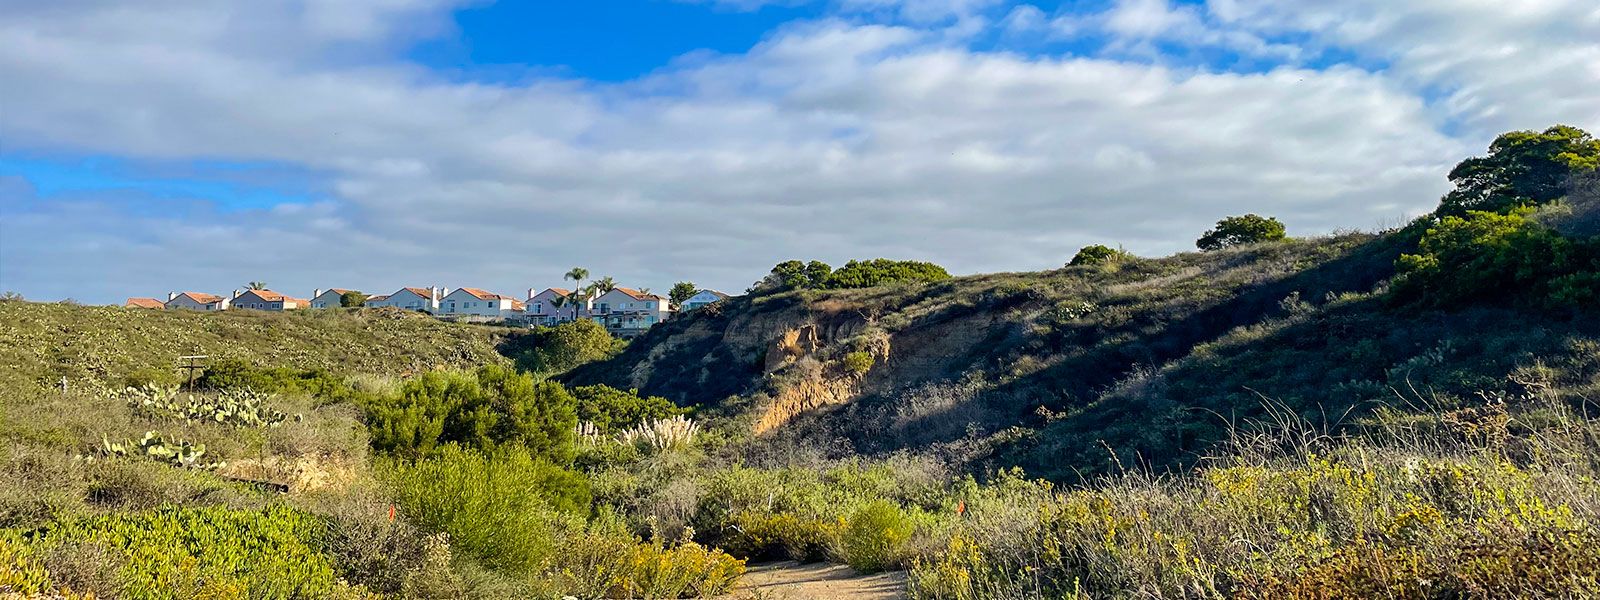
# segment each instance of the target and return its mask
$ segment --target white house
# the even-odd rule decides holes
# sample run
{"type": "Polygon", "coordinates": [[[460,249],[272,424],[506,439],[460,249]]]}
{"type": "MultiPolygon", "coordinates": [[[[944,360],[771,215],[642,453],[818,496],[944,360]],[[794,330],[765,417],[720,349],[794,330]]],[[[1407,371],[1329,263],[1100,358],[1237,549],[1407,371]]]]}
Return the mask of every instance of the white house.
{"type": "Polygon", "coordinates": [[[614,333],[621,335],[637,335],[657,323],[665,321],[671,314],[669,299],[658,295],[647,294],[628,288],[618,287],[594,299],[589,317],[601,324],[614,333]]]}
{"type": "Polygon", "coordinates": [[[474,288],[462,287],[444,296],[441,300],[438,315],[462,315],[503,318],[521,315],[525,309],[523,302],[510,297],[474,288]]]}
{"type": "Polygon", "coordinates": [[[366,303],[367,307],[395,307],[410,310],[434,313],[439,311],[441,295],[449,293],[448,289],[441,290],[436,287],[423,288],[413,287],[406,287],[386,296],[377,296],[368,299],[366,303]]]}
{"type": "Polygon", "coordinates": [[[168,309],[176,309],[210,311],[225,310],[229,307],[230,298],[209,294],[193,292],[169,292],[167,301],[164,306],[168,309]]]}
{"type": "MultiPolygon", "coordinates": [[[[534,289],[530,287],[528,299],[525,303],[524,317],[532,324],[549,325],[575,320],[580,308],[575,300],[569,305],[565,300],[559,308],[555,306],[555,298],[572,298],[572,291],[559,288],[548,288],[541,292],[534,293],[534,289]]],[[[584,306],[582,312],[587,313],[590,306],[584,306]]],[[[592,305],[593,298],[589,298],[587,304],[592,305]]]]}
{"type": "Polygon", "coordinates": [[[713,303],[729,298],[729,295],[718,291],[708,289],[698,290],[698,292],[686,300],[681,307],[681,310],[685,311],[692,310],[713,303]]]}
{"type": "Polygon", "coordinates": [[[338,308],[342,307],[342,297],[345,294],[356,290],[334,288],[325,290],[319,288],[315,290],[310,301],[310,307],[319,309],[330,308],[338,308]]]}
{"type": "Polygon", "coordinates": [[[307,300],[290,297],[270,290],[250,290],[240,293],[236,292],[235,296],[230,302],[230,307],[236,309],[248,309],[272,311],[292,310],[305,308],[310,304],[307,300]]]}

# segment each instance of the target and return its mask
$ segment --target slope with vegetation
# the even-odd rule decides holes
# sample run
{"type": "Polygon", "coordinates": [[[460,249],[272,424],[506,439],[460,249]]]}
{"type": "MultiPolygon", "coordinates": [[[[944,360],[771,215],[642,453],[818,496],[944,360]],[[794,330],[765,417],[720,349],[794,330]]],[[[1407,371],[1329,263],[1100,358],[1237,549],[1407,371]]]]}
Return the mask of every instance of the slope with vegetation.
{"type": "Polygon", "coordinates": [[[0,594],[142,598],[670,598],[715,596],[732,590],[750,560],[842,562],[861,572],[900,570],[912,598],[1600,598],[1600,432],[1589,405],[1600,391],[1600,321],[1592,308],[1600,266],[1594,215],[1598,143],[1565,128],[1505,135],[1485,158],[1452,173],[1460,192],[1438,212],[1397,231],[1292,240],[1268,217],[1226,219],[1198,242],[1206,251],[1152,260],[1090,246],[1059,270],[952,278],[935,264],[860,260],[836,271],[819,262],[783,262],[748,295],[703,307],[624,346],[588,323],[523,332],[417,321],[380,310],[298,316],[148,315],[117,309],[0,303],[9,362],[0,405],[0,594]],[[195,347],[216,355],[192,394],[172,387],[171,358],[195,347]],[[180,340],[139,356],[139,343],[162,335],[180,340]],[[1568,170],[1564,186],[1546,185],[1553,164],[1568,170]]]}

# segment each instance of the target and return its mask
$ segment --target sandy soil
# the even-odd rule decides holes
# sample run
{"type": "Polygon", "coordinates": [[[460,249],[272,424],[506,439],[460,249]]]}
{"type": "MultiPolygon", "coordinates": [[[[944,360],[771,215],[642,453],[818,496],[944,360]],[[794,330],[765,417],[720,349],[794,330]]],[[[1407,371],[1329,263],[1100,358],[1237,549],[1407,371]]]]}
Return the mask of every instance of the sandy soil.
{"type": "Polygon", "coordinates": [[[901,572],[882,573],[871,575],[860,575],[847,566],[827,563],[800,564],[793,562],[779,562],[751,566],[732,595],[723,597],[729,600],[817,600],[836,599],[897,600],[905,598],[905,575],[901,572]]]}

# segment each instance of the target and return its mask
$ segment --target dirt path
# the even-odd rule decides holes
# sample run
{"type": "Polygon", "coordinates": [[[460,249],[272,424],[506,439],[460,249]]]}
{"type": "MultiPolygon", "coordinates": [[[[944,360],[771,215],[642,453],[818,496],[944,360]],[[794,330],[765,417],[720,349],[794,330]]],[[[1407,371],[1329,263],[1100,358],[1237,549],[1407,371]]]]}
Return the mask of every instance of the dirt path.
{"type": "Polygon", "coordinates": [[[860,575],[846,565],[822,563],[801,564],[788,561],[751,566],[732,595],[725,597],[730,600],[758,599],[763,600],[855,599],[874,600],[899,600],[905,598],[905,576],[903,572],[893,572],[870,575],[860,575]]]}

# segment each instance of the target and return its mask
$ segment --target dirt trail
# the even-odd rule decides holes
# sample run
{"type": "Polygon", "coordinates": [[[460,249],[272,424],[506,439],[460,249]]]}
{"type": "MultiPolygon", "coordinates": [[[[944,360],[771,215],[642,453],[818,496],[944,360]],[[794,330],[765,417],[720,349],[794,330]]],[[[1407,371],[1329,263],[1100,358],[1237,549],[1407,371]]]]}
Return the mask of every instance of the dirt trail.
{"type": "Polygon", "coordinates": [[[730,600],[784,600],[837,599],[900,600],[905,598],[905,573],[897,572],[862,575],[845,565],[822,563],[801,564],[790,561],[750,566],[734,593],[723,598],[730,600]]]}

